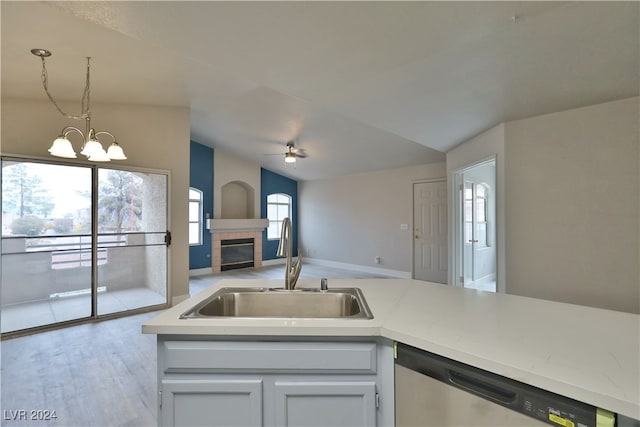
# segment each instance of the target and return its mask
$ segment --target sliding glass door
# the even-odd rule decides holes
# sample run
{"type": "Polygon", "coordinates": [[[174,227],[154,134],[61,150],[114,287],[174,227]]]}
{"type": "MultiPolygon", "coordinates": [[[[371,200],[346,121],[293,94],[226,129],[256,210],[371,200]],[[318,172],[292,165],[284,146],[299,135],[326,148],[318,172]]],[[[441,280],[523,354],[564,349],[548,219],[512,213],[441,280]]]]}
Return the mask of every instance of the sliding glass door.
{"type": "Polygon", "coordinates": [[[91,316],[92,261],[91,256],[91,169],[85,167],[2,160],[2,241],[0,302],[1,328],[3,333],[91,316]]]}
{"type": "Polygon", "coordinates": [[[166,304],[167,300],[167,251],[164,238],[167,232],[167,199],[168,175],[160,173],[153,173],[3,158],[2,163],[2,236],[0,299],[1,333],[8,333],[166,304]]]}
{"type": "Polygon", "coordinates": [[[101,168],[98,172],[98,257],[104,260],[98,263],[98,315],[106,314],[166,303],[166,281],[167,273],[165,236],[167,232],[167,176],[163,174],[147,173],[101,168]]]}

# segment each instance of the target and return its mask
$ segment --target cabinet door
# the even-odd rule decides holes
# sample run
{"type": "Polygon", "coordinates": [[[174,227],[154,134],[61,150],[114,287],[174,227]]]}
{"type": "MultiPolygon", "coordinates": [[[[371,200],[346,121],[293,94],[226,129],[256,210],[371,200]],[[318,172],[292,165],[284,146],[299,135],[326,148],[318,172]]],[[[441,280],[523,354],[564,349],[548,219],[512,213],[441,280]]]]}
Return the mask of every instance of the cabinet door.
{"type": "Polygon", "coordinates": [[[376,413],[375,398],[376,390],[374,381],[328,381],[324,382],[314,381],[305,381],[285,382],[275,381],[275,414],[277,426],[294,426],[299,427],[314,426],[321,427],[344,426],[361,426],[365,427],[376,426],[376,413]]]}
{"type": "Polygon", "coordinates": [[[262,426],[262,379],[244,380],[166,380],[162,380],[162,390],[160,420],[160,425],[167,426],[262,426]]]}

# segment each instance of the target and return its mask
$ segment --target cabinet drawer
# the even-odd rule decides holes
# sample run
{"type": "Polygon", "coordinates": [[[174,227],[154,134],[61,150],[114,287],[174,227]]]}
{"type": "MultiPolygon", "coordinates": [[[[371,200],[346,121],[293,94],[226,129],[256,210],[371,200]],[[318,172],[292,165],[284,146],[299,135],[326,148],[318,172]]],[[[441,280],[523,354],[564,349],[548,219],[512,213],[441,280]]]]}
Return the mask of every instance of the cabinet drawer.
{"type": "Polygon", "coordinates": [[[307,373],[311,372],[365,374],[372,374],[376,372],[376,343],[286,342],[221,342],[199,341],[164,341],[161,353],[161,365],[164,372],[231,372],[236,371],[246,373],[250,372],[307,373]]]}

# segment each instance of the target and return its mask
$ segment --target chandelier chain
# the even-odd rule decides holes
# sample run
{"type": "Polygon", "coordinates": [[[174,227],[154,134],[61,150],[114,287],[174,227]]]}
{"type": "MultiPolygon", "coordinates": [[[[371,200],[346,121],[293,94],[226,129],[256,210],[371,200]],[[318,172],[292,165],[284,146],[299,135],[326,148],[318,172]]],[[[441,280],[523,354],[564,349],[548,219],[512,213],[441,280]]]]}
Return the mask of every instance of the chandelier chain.
{"type": "Polygon", "coordinates": [[[42,72],[41,77],[44,89],[49,99],[60,113],[67,118],[78,120],[83,120],[90,117],[90,57],[87,57],[87,63],[86,82],[81,101],[81,115],[78,116],[70,115],[63,111],[48,90],[48,75],[45,63],[45,58],[41,55],[42,67],[42,72]]]}

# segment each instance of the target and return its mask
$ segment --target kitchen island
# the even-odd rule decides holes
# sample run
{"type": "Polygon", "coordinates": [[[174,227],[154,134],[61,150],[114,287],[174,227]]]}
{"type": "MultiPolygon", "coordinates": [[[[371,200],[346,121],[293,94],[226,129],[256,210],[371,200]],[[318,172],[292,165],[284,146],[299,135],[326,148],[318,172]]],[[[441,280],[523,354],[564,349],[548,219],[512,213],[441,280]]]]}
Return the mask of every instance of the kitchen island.
{"type": "MultiPolygon", "coordinates": [[[[466,289],[407,279],[330,279],[329,288],[360,288],[374,316],[371,320],[339,319],[268,319],[210,318],[180,319],[179,315],[223,287],[282,287],[282,280],[224,280],[161,314],[143,325],[143,332],[159,335],[159,389],[163,392],[163,384],[178,385],[165,375],[173,369],[180,380],[201,381],[188,371],[188,363],[204,363],[230,342],[237,342],[240,353],[223,356],[232,358],[225,372],[211,366],[205,366],[203,373],[221,375],[235,386],[241,385],[256,388],[260,382],[274,389],[294,390],[293,394],[282,393],[273,398],[275,402],[305,393],[303,383],[312,391],[343,373],[344,390],[352,390],[368,402],[379,398],[370,386],[388,391],[381,397],[383,410],[376,422],[387,425],[393,422],[393,412],[388,395],[393,342],[400,342],[635,419],[640,419],[640,316],[632,314],[535,299],[466,289]],[[343,357],[327,352],[328,369],[324,372],[317,366],[298,366],[299,371],[279,370],[292,362],[284,357],[281,365],[255,367],[255,378],[239,380],[233,374],[251,372],[250,366],[231,363],[244,357],[247,343],[260,343],[258,362],[271,350],[284,354],[314,355],[324,351],[319,345],[326,345],[360,364],[344,367],[330,364],[343,357]],[[199,350],[200,354],[166,360],[191,347],[199,350]],[[290,376],[294,374],[312,375],[301,382],[294,382],[290,376]],[[284,350],[271,348],[269,343],[281,343],[294,347],[284,350]],[[183,372],[169,365],[175,364],[183,366],[183,372]]],[[[317,288],[320,280],[300,280],[297,288],[317,288]]],[[[247,400],[255,402],[256,394],[247,393],[247,400]]],[[[166,418],[161,416],[162,424],[172,424],[166,418]]]]}

